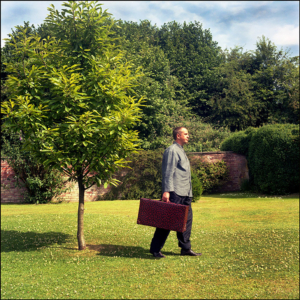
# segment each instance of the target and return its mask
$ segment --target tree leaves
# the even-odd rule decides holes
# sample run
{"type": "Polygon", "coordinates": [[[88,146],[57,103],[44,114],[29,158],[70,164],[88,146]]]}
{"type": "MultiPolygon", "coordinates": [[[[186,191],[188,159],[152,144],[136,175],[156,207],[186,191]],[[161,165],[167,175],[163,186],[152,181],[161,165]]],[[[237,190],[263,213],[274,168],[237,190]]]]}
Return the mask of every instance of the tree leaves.
{"type": "Polygon", "coordinates": [[[8,64],[8,68],[12,74],[8,76],[7,84],[11,99],[3,103],[2,111],[7,114],[6,126],[10,126],[15,131],[22,129],[25,135],[26,146],[33,154],[36,160],[58,169],[67,170],[73,180],[77,179],[81,176],[86,188],[95,183],[117,184],[111,177],[118,168],[126,166],[126,162],[122,159],[138,148],[138,133],[132,130],[133,126],[139,121],[141,99],[137,100],[128,94],[128,89],[137,82],[138,72],[130,72],[131,65],[121,62],[122,53],[111,43],[109,26],[104,22],[108,14],[99,10],[99,4],[84,2],[76,3],[71,1],[63,5],[68,8],[63,11],[65,15],[56,12],[53,5],[49,10],[47,21],[52,31],[52,37],[46,41],[36,34],[25,40],[25,28],[21,35],[24,39],[20,42],[27,41],[22,51],[26,51],[29,60],[23,59],[23,64],[28,64],[31,58],[31,64],[25,68],[26,80],[19,76],[19,70],[23,68],[13,63],[8,64]],[[75,15],[75,20],[70,18],[67,14],[75,15]],[[88,18],[89,32],[85,22],[88,18]]]}

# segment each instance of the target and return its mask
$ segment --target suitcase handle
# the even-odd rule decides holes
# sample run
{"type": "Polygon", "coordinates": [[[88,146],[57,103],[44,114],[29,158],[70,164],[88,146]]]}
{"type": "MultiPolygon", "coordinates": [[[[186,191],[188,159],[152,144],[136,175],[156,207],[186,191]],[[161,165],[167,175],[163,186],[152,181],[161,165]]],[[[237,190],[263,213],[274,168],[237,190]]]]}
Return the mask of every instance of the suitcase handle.
{"type": "Polygon", "coordinates": [[[161,201],[165,203],[172,203],[169,199],[169,202],[166,202],[161,199],[158,201],[161,201]]]}

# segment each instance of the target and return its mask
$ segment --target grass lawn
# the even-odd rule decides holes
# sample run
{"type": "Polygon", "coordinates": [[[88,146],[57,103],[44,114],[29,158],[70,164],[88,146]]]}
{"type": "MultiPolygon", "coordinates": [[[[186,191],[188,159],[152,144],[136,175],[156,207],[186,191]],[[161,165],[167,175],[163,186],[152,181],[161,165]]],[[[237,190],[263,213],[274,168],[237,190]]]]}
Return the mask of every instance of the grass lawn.
{"type": "Polygon", "coordinates": [[[166,255],[165,259],[155,260],[149,252],[149,247],[155,228],[136,224],[139,201],[111,201],[91,202],[85,203],[85,237],[88,248],[83,251],[77,251],[77,203],[70,203],[35,205],[1,205],[1,299],[8,299],[177,299],[295,299],[299,299],[299,195],[284,197],[260,197],[251,194],[231,193],[205,196],[197,203],[193,204],[194,219],[192,233],[192,249],[203,254],[199,257],[181,257],[176,238],[176,232],[171,232],[162,252],[166,255]]]}

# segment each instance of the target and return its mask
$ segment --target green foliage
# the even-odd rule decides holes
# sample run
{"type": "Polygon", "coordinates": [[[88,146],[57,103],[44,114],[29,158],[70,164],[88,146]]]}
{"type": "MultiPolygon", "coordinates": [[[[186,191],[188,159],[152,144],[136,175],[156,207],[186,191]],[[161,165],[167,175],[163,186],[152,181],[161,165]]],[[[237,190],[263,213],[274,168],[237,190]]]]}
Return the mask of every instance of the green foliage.
{"type": "Polygon", "coordinates": [[[17,183],[16,181],[17,186],[25,186],[26,190],[24,201],[30,203],[46,203],[51,201],[55,196],[58,200],[60,195],[68,190],[65,186],[65,182],[61,173],[56,170],[46,170],[43,165],[35,163],[29,152],[20,151],[23,143],[23,136],[20,134],[4,131],[3,131],[1,135],[3,151],[4,151],[7,162],[13,169],[16,175],[17,183]]]}
{"type": "Polygon", "coordinates": [[[204,120],[222,126],[227,126],[232,130],[243,130],[250,126],[258,127],[264,124],[281,123],[299,123],[299,57],[290,57],[288,51],[278,50],[276,46],[268,39],[263,37],[257,41],[256,50],[243,53],[242,48],[234,48],[229,51],[226,49],[221,54],[223,62],[216,69],[218,79],[215,85],[215,89],[209,94],[209,99],[210,111],[204,120]]]}
{"type": "Polygon", "coordinates": [[[202,185],[200,180],[194,172],[191,172],[192,189],[193,197],[193,202],[198,202],[200,199],[203,192],[203,190],[202,185]]]}
{"type": "Polygon", "coordinates": [[[200,181],[202,186],[203,192],[208,193],[213,193],[216,189],[227,181],[229,176],[228,169],[226,163],[222,161],[211,163],[204,162],[199,159],[195,157],[191,157],[191,153],[189,155],[192,171],[197,177],[200,181]]]}
{"type": "Polygon", "coordinates": [[[239,48],[235,48],[229,53],[226,51],[223,52],[224,57],[224,62],[217,68],[219,79],[215,86],[215,89],[210,96],[210,100],[208,102],[211,107],[211,112],[205,119],[206,121],[223,126],[227,126],[232,130],[241,130],[255,125],[259,113],[258,109],[259,105],[256,101],[253,95],[253,86],[252,77],[248,70],[244,65],[245,61],[249,60],[249,53],[242,54],[239,48]]]}
{"type": "Polygon", "coordinates": [[[27,187],[28,192],[25,194],[24,201],[28,203],[47,203],[51,201],[55,196],[60,202],[64,200],[58,196],[67,191],[68,189],[64,187],[65,182],[62,177],[62,174],[56,170],[46,171],[44,173],[40,170],[42,166],[39,167],[37,176],[30,176],[27,172],[27,177],[25,182],[25,186],[27,187]]]}
{"type": "MultiPolygon", "coordinates": [[[[25,34],[28,39],[31,35],[38,34],[43,39],[49,37],[47,36],[52,36],[52,32],[47,24],[43,23],[36,28],[33,24],[29,25],[29,21],[27,22],[24,21],[24,26],[15,26],[15,30],[12,29],[12,33],[8,34],[9,38],[7,40],[6,44],[1,49],[1,102],[7,100],[8,92],[5,84],[7,77],[9,74],[6,68],[6,64],[9,63],[20,64],[20,58],[17,54],[14,46],[10,43],[15,43],[20,42],[20,38],[22,37],[22,31],[26,30],[25,34]]],[[[25,55],[24,60],[24,64],[27,64],[27,60],[30,60],[28,56],[29,55],[25,55]]]]}
{"type": "Polygon", "coordinates": [[[146,198],[157,199],[161,199],[161,186],[162,182],[161,173],[161,168],[163,152],[163,149],[159,149],[155,151],[147,150],[149,151],[141,151],[131,157],[130,169],[126,175],[121,179],[122,183],[116,187],[112,187],[111,191],[101,197],[101,200],[113,200],[118,199],[122,200],[146,198]]]}
{"type": "Polygon", "coordinates": [[[220,147],[222,151],[232,151],[236,153],[248,156],[249,146],[250,141],[252,136],[256,131],[256,129],[252,127],[248,127],[245,131],[241,131],[233,133],[221,143],[220,147]]]}
{"type": "Polygon", "coordinates": [[[86,190],[95,184],[99,185],[118,184],[112,176],[119,168],[127,167],[126,157],[133,152],[138,150],[139,144],[138,132],[134,128],[140,120],[142,98],[136,99],[132,94],[132,87],[137,84],[137,78],[142,75],[138,69],[132,71],[132,64],[123,60],[123,53],[115,46],[111,31],[114,19],[108,19],[110,14],[102,10],[101,5],[94,1],[69,1],[62,4],[64,8],[59,13],[51,3],[46,21],[52,34],[43,39],[39,32],[26,36],[26,28],[21,29],[18,40],[8,41],[18,59],[18,63],[8,63],[6,70],[9,74],[6,83],[9,99],[1,104],[1,111],[5,116],[5,126],[16,132],[23,131],[25,142],[21,150],[29,150],[35,161],[47,168],[59,170],[78,183],[79,191],[78,230],[77,234],[79,250],[84,250],[86,246],[83,233],[84,195],[86,190]]]}
{"type": "Polygon", "coordinates": [[[266,125],[257,129],[255,128],[249,128],[244,131],[234,133],[222,143],[221,150],[226,151],[233,151],[240,154],[246,155],[249,164],[250,186],[258,191],[269,194],[287,194],[299,191],[299,130],[298,126],[291,124],[276,124],[274,125],[266,125]]]}
{"type": "Polygon", "coordinates": [[[275,125],[267,125],[258,129],[252,137],[249,146],[249,158],[248,158],[250,174],[251,174],[254,185],[258,187],[261,192],[272,194],[286,194],[300,191],[299,190],[299,130],[298,126],[290,124],[280,124],[275,125]]]}
{"type": "Polygon", "coordinates": [[[248,192],[252,190],[252,187],[249,179],[244,179],[241,183],[241,189],[239,189],[243,192],[248,192]]]}
{"type": "MultiPolygon", "coordinates": [[[[149,146],[150,149],[165,148],[172,144],[173,140],[172,133],[174,128],[177,127],[182,126],[187,128],[189,132],[189,143],[185,145],[186,152],[198,152],[219,151],[221,142],[226,138],[230,136],[230,129],[221,127],[217,129],[210,124],[204,123],[201,121],[199,117],[192,117],[186,118],[182,116],[176,116],[172,115],[174,116],[169,116],[162,126],[163,130],[159,136],[156,132],[149,146]]],[[[162,118],[159,122],[163,123],[162,118]]]]}
{"type": "MultiPolygon", "coordinates": [[[[147,20],[136,22],[118,20],[114,22],[111,16],[99,6],[92,12],[86,13],[94,4],[88,3],[85,10],[77,3],[68,6],[61,14],[53,11],[53,22],[48,20],[37,28],[27,22],[12,32],[10,39],[12,43],[18,43],[19,51],[22,47],[22,28],[26,29],[26,35],[28,46],[35,43],[29,36],[37,34],[50,47],[52,38],[61,39],[60,44],[64,52],[74,56],[72,62],[88,70],[90,64],[85,60],[88,54],[106,57],[105,49],[112,49],[111,44],[115,44],[112,57],[121,49],[119,60],[122,64],[131,63],[130,69],[133,74],[141,67],[142,75],[133,78],[131,87],[126,90],[127,95],[134,96],[139,99],[144,97],[144,106],[140,106],[140,121],[131,128],[138,131],[142,149],[153,149],[166,146],[170,127],[170,119],[178,120],[182,118],[189,123],[195,113],[202,118],[201,122],[210,123],[214,127],[228,128],[232,131],[245,129],[250,126],[258,127],[264,124],[283,123],[299,124],[299,57],[290,57],[288,51],[279,50],[271,41],[263,36],[257,42],[255,51],[244,52],[241,47],[222,51],[213,40],[211,33],[198,22],[181,24],[175,21],[165,24],[159,28],[147,20]],[[68,13],[68,9],[74,11],[76,22],[75,26],[73,15],[68,13]],[[99,43],[96,36],[101,37],[101,46],[93,45],[99,43]],[[100,10],[100,19],[96,11],[100,10]],[[62,16],[66,17],[61,23],[62,16]]],[[[6,43],[1,53],[1,100],[5,101],[9,96],[9,91],[5,83],[9,70],[4,68],[4,63],[10,62],[16,64],[20,76],[24,67],[28,69],[29,75],[33,64],[30,52],[15,51],[11,43],[6,43]]],[[[189,144],[190,151],[199,151],[203,148],[215,148],[205,146],[200,141],[195,145],[189,144]]],[[[64,59],[66,65],[71,66],[70,61],[64,59]]],[[[46,63],[50,57],[46,54],[44,61],[46,63]]],[[[62,56],[57,54],[56,59],[62,60],[62,56]]],[[[50,65],[55,66],[56,62],[53,59],[50,65]]],[[[48,95],[48,92],[36,95],[48,95]]],[[[80,92],[86,88],[82,86],[80,92]]]]}
{"type": "Polygon", "coordinates": [[[189,139],[189,143],[185,146],[186,152],[202,152],[219,151],[221,142],[231,134],[229,129],[226,127],[215,128],[213,125],[202,122],[198,117],[193,117],[193,118],[186,120],[182,118],[177,121],[173,119],[175,121],[172,128],[171,133],[174,127],[181,126],[186,126],[189,131],[190,138],[189,139]]]}
{"type": "Polygon", "coordinates": [[[209,95],[217,80],[214,68],[219,65],[221,58],[219,55],[220,47],[218,47],[216,42],[212,40],[212,36],[209,29],[203,29],[199,22],[181,24],[175,21],[170,22],[163,25],[159,28],[147,20],[140,21],[140,23],[123,21],[119,20],[117,24],[120,28],[113,27],[117,34],[124,37],[123,45],[120,45],[139,60],[139,56],[142,55],[144,61],[142,64],[146,70],[152,72],[150,76],[160,83],[169,86],[169,77],[173,86],[174,100],[188,103],[194,111],[205,116],[208,107],[206,103],[209,95]],[[140,51],[144,47],[150,49],[156,49],[161,52],[160,56],[148,55],[149,51],[140,51]],[[174,78],[178,79],[178,83],[174,84],[174,78]]]}
{"type": "MultiPolygon", "coordinates": [[[[181,24],[174,22],[166,24],[159,29],[146,20],[139,23],[120,21],[114,27],[116,34],[122,37],[120,47],[126,51],[126,58],[132,60],[135,65],[141,66],[145,76],[138,79],[139,85],[134,89],[137,95],[145,95],[145,104],[143,108],[142,121],[138,126],[139,134],[143,141],[141,146],[146,149],[166,148],[172,141],[172,129],[177,126],[189,126],[192,133],[191,141],[187,147],[187,151],[210,151],[219,148],[219,144],[227,134],[228,130],[221,127],[219,131],[213,129],[210,125],[202,124],[201,119],[196,117],[189,106],[189,102],[197,102],[199,97],[208,98],[204,91],[210,85],[214,85],[213,81],[208,81],[208,77],[212,80],[216,77],[208,69],[217,64],[217,51],[216,43],[211,41],[211,36],[208,30],[203,30],[200,23],[190,24],[181,24]],[[202,81],[201,88],[198,83],[202,81]]],[[[202,112],[206,100],[201,99],[202,103],[201,110],[202,112]]]]}
{"type": "MultiPolygon", "coordinates": [[[[174,21],[166,24],[159,28],[146,19],[138,23],[119,20],[114,22],[110,14],[100,11],[103,15],[101,19],[93,10],[89,18],[84,9],[79,13],[81,5],[69,6],[77,17],[78,24],[74,27],[72,16],[66,10],[52,17],[54,21],[47,22],[35,29],[33,25],[29,26],[29,21],[11,33],[10,41],[18,44],[21,50],[22,30],[26,29],[26,35],[28,46],[35,43],[29,36],[36,34],[50,47],[52,37],[61,38],[60,44],[66,53],[73,55],[73,62],[89,70],[89,64],[86,59],[89,54],[104,57],[104,52],[115,42],[113,58],[120,48],[122,53],[118,58],[123,65],[131,62],[130,70],[134,73],[141,68],[142,72],[132,80],[132,85],[125,91],[128,95],[140,98],[144,97],[144,106],[140,106],[140,121],[131,128],[137,130],[143,149],[154,149],[167,146],[170,142],[170,132],[179,123],[190,123],[195,113],[203,118],[195,122],[209,122],[213,128],[236,130],[243,130],[249,126],[258,127],[264,124],[275,123],[299,123],[299,57],[289,57],[289,53],[279,49],[268,39],[263,37],[257,41],[256,50],[245,52],[240,48],[222,51],[213,40],[210,31],[203,28],[199,22],[181,24],[174,21]],[[94,45],[96,38],[90,34],[94,32],[101,36],[103,45],[99,47],[94,45]],[[58,25],[63,14],[66,18],[62,25],[58,25]],[[101,32],[92,26],[101,24],[101,32]],[[68,36],[68,42],[62,41],[68,36]]],[[[7,43],[1,52],[1,101],[7,100],[9,91],[5,83],[10,69],[4,69],[4,63],[13,62],[17,67],[19,75],[25,67],[31,72],[33,61],[29,52],[15,51],[11,43],[7,43]]],[[[200,136],[198,141],[188,144],[187,151],[205,151],[218,150],[223,137],[216,137],[216,141],[200,136]]],[[[47,86],[45,92],[35,96],[49,95],[47,86]]],[[[45,55],[44,63],[49,60],[49,54],[45,55]]],[[[70,61],[65,61],[66,65],[71,66],[70,61]]],[[[63,56],[56,56],[56,59],[61,60],[63,56]]],[[[52,68],[56,64],[53,59],[52,68]]],[[[31,86],[36,83],[27,83],[31,86]]]]}
{"type": "Polygon", "coordinates": [[[163,24],[156,34],[159,37],[157,42],[166,55],[170,63],[170,74],[177,77],[181,85],[177,90],[178,96],[182,99],[187,99],[194,112],[203,117],[209,113],[210,108],[207,104],[211,91],[213,91],[218,79],[215,69],[222,60],[219,54],[220,48],[217,42],[213,40],[212,35],[209,29],[204,29],[201,23],[196,21],[188,23],[181,24],[175,21],[163,24]]]}
{"type": "Polygon", "coordinates": [[[244,131],[240,131],[234,133],[229,137],[222,142],[220,147],[222,151],[232,151],[236,153],[243,154],[245,155],[248,151],[249,145],[249,143],[245,143],[247,136],[244,131]]]}
{"type": "Polygon", "coordinates": [[[275,44],[263,36],[258,42],[257,42],[253,60],[255,71],[253,75],[253,79],[255,83],[254,90],[255,97],[259,104],[259,122],[257,126],[262,124],[283,123],[299,123],[299,56],[293,57],[289,57],[288,51],[278,50],[275,44]]]}

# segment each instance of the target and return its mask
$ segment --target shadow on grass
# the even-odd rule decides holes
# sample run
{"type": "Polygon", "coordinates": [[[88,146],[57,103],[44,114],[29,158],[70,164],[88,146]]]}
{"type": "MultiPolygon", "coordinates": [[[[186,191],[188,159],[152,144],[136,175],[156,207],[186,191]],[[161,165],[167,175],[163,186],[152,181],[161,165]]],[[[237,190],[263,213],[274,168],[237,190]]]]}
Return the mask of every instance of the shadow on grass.
{"type": "Polygon", "coordinates": [[[67,242],[71,235],[59,232],[50,232],[40,233],[28,231],[29,232],[23,232],[11,230],[1,230],[1,252],[24,251],[34,251],[41,247],[46,247],[55,244],[61,245],[67,242]]]}
{"type": "MultiPolygon", "coordinates": [[[[114,245],[110,244],[103,244],[95,245],[87,244],[87,249],[99,252],[98,255],[104,256],[115,257],[115,256],[127,258],[136,258],[151,259],[155,259],[149,251],[149,249],[145,249],[141,247],[135,246],[114,245]]],[[[178,253],[161,251],[166,255],[168,255],[175,256],[180,254],[178,253]]]]}

